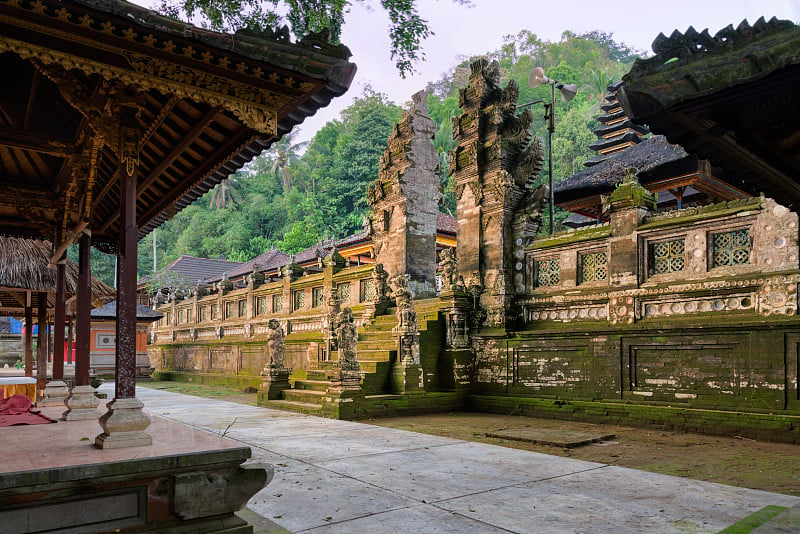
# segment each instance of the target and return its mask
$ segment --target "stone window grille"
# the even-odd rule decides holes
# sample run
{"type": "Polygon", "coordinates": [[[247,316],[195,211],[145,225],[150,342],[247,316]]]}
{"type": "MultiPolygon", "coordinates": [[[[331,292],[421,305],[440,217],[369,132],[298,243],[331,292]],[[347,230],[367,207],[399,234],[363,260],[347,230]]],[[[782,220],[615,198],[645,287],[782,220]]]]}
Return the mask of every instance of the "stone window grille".
{"type": "Polygon", "coordinates": [[[225,302],[224,313],[225,311],[225,319],[229,318],[234,317],[234,302],[232,301],[227,301],[229,302],[225,302]]]}
{"type": "Polygon", "coordinates": [[[312,308],[318,308],[323,306],[324,302],[324,294],[323,287],[313,287],[312,290],[312,308]]]}
{"type": "Polygon", "coordinates": [[[554,259],[536,260],[535,267],[536,287],[556,286],[560,284],[560,258],[552,258],[554,259]]]}
{"type": "Polygon", "coordinates": [[[374,280],[370,278],[371,279],[362,279],[360,282],[360,302],[368,302],[377,300],[377,296],[375,284],[374,280]]]}
{"type": "Polygon", "coordinates": [[[580,254],[579,283],[583,283],[607,280],[608,274],[608,258],[606,252],[602,251],[592,253],[580,254]]]}
{"type": "Polygon", "coordinates": [[[649,258],[650,274],[660,274],[684,271],[686,262],[685,257],[685,240],[682,238],[672,240],[650,243],[648,248],[649,258]]]}
{"type": "Polygon", "coordinates": [[[218,304],[212,304],[210,308],[210,320],[214,320],[218,318],[219,312],[218,304]]]}
{"type": "Polygon", "coordinates": [[[203,322],[207,320],[207,307],[205,306],[198,306],[197,309],[197,318],[199,323],[203,322]]]}
{"type": "Polygon", "coordinates": [[[247,301],[246,299],[242,299],[238,301],[238,317],[242,317],[246,316],[247,312],[247,301]]]}
{"type": "Polygon", "coordinates": [[[351,283],[346,283],[344,284],[339,284],[337,287],[341,303],[350,303],[351,299],[351,283]]]}
{"type": "Polygon", "coordinates": [[[277,312],[282,311],[282,295],[273,295],[272,300],[272,309],[273,313],[277,312]]]}
{"type": "Polygon", "coordinates": [[[257,315],[262,315],[267,313],[267,297],[257,297],[256,304],[256,311],[257,315]]]}
{"type": "Polygon", "coordinates": [[[167,326],[171,324],[171,312],[166,312],[164,316],[162,326],[167,326]]]}
{"type": "Polygon", "coordinates": [[[186,312],[186,321],[187,323],[191,323],[193,320],[193,313],[192,309],[187,309],[186,312]]]}
{"type": "Polygon", "coordinates": [[[716,233],[712,235],[712,267],[750,264],[751,238],[749,229],[740,229],[727,232],[716,233]]]}
{"type": "Polygon", "coordinates": [[[293,310],[302,310],[305,306],[305,290],[297,290],[293,292],[293,310]]]}
{"type": "Polygon", "coordinates": [[[178,324],[183,324],[184,322],[184,310],[179,310],[178,315],[178,324]]]}

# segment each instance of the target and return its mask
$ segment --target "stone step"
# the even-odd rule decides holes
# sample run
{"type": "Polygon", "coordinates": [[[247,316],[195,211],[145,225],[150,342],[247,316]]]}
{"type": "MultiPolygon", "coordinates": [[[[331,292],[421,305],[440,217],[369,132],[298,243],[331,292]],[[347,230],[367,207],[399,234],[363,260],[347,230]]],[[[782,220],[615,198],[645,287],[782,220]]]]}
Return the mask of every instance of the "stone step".
{"type": "Polygon", "coordinates": [[[321,405],[322,399],[326,392],[322,391],[304,390],[292,389],[288,389],[283,391],[283,400],[290,401],[321,405]]]}
{"type": "Polygon", "coordinates": [[[327,376],[324,368],[328,365],[328,362],[320,362],[320,369],[308,370],[307,373],[307,380],[312,381],[327,381],[327,376]]]}
{"type": "Polygon", "coordinates": [[[392,337],[392,339],[381,340],[377,340],[359,341],[357,347],[359,355],[363,351],[386,350],[395,350],[395,341],[392,337]]]}
{"type": "Polygon", "coordinates": [[[359,350],[357,355],[359,361],[389,361],[390,357],[390,350],[359,350]]]}
{"type": "Polygon", "coordinates": [[[319,380],[308,379],[304,380],[296,380],[294,384],[294,389],[298,390],[311,391],[326,391],[330,387],[330,383],[326,378],[323,373],[323,379],[319,380]]]}
{"type": "Polygon", "coordinates": [[[395,336],[391,330],[368,330],[359,334],[359,342],[364,341],[389,340],[393,340],[395,336]]]}
{"type": "Polygon", "coordinates": [[[273,400],[267,402],[265,406],[269,408],[292,411],[300,413],[315,415],[321,411],[322,407],[320,404],[315,404],[297,401],[281,400],[273,400]]]}

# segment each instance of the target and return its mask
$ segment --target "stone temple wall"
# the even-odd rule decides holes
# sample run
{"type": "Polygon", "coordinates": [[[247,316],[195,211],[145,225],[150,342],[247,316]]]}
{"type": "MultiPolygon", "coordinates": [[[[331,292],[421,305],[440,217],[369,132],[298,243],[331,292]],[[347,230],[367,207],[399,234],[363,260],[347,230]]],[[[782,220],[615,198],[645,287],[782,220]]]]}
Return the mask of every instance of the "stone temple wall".
{"type": "Polygon", "coordinates": [[[530,282],[525,296],[518,298],[518,331],[502,341],[475,335],[477,389],[480,393],[667,403],[700,408],[725,408],[751,411],[800,410],[797,363],[800,323],[797,318],[799,270],[798,257],[798,215],[770,199],[756,198],[652,215],[645,192],[634,181],[621,187],[610,200],[611,223],[541,238],[527,248],[526,261],[530,282]]]}

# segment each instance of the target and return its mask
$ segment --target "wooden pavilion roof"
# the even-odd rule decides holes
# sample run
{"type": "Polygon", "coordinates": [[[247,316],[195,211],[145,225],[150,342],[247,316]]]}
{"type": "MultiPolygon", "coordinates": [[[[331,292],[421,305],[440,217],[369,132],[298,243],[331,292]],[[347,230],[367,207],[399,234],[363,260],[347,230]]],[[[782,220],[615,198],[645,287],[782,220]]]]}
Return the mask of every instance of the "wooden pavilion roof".
{"type": "MultiPolygon", "coordinates": [[[[0,272],[0,316],[9,315],[20,317],[24,315],[26,305],[30,304],[32,308],[38,307],[40,293],[44,293],[47,300],[46,306],[49,311],[55,307],[56,269],[48,268],[52,251],[52,244],[43,241],[0,236],[0,272]]],[[[91,282],[92,301],[97,307],[117,297],[115,290],[98,279],[92,277],[91,282]]],[[[65,273],[65,288],[67,297],[75,295],[78,285],[78,266],[67,258],[65,273]]]]}
{"type": "Polygon", "coordinates": [[[94,245],[109,253],[114,250],[120,233],[119,184],[120,161],[130,161],[130,146],[138,150],[137,220],[140,238],[208,191],[310,115],[347,90],[355,72],[347,47],[329,44],[314,34],[292,44],[286,32],[220,34],[179,22],[121,0],[0,0],[0,70],[5,74],[0,93],[0,234],[70,242],[88,224],[94,245]],[[140,137],[126,140],[115,122],[120,107],[137,108],[140,137]]]}
{"type": "Polygon", "coordinates": [[[772,20],[766,21],[762,18],[752,26],[743,21],[736,29],[729,25],[712,37],[707,30],[699,32],[690,27],[683,35],[676,31],[670,36],[659,35],[653,43],[654,56],[648,59],[637,59],[629,73],[623,78],[625,82],[618,96],[626,112],[635,122],[648,125],[652,132],[665,135],[670,141],[722,168],[732,185],[753,194],[762,192],[788,206],[800,207],[800,64],[800,27],[789,21],[772,20]]]}

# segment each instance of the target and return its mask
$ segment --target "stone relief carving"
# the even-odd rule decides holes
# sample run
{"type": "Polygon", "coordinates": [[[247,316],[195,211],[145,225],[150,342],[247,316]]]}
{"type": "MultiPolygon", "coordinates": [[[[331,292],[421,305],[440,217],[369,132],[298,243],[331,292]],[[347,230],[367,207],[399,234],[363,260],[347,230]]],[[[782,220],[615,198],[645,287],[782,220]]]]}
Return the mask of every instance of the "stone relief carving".
{"type": "Polygon", "coordinates": [[[357,373],[361,370],[357,357],[358,332],[353,320],[352,311],[350,307],[344,307],[337,317],[337,323],[336,336],[338,347],[338,361],[337,365],[341,371],[346,372],[357,373]]]}
{"type": "Polygon", "coordinates": [[[275,319],[271,319],[268,323],[267,343],[270,359],[270,367],[284,367],[285,359],[285,336],[284,331],[279,321],[275,319]]]}

